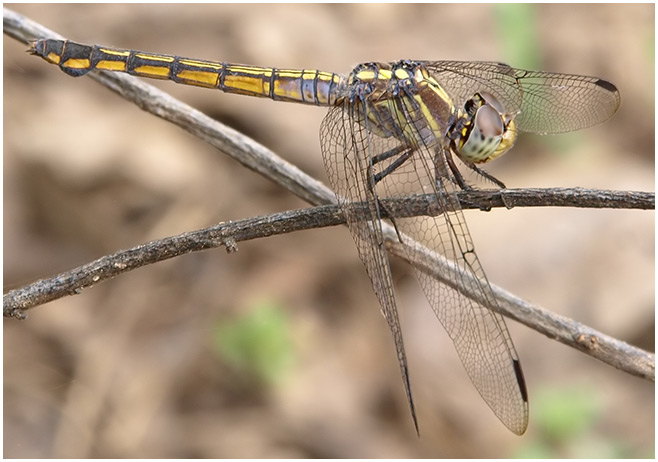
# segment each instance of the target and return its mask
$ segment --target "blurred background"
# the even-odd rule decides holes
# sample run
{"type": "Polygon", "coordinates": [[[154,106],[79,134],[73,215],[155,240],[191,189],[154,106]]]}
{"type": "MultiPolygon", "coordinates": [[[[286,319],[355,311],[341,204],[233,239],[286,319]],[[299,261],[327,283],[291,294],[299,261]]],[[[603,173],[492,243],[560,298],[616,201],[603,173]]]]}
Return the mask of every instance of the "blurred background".
{"type": "MultiPolygon", "coordinates": [[[[514,436],[495,418],[470,383],[446,335],[427,304],[406,264],[392,261],[421,433],[418,440],[411,422],[390,334],[347,229],[339,226],[241,243],[238,252],[210,251],[185,256],[137,270],[70,297],[30,310],[27,321],[4,320],[4,456],[26,457],[652,457],[654,452],[654,384],[625,374],[513,322],[508,322],[525,370],[530,395],[531,421],[525,437],[514,436]]],[[[654,5],[363,5],[17,5],[12,8],[75,41],[221,61],[348,73],[357,62],[409,59],[497,60],[518,67],[600,76],[617,84],[622,94],[622,108],[607,125],[554,137],[523,136],[512,152],[486,168],[510,187],[580,187],[654,191],[654,5]]],[[[25,45],[4,37],[4,291],[65,271],[121,249],[216,223],[304,207],[304,202],[174,127],[145,113],[90,80],[74,79],[25,52],[25,45]]],[[[465,213],[489,281],[539,305],[654,352],[654,213],[646,210],[517,209],[465,213]]],[[[326,182],[317,136],[325,110],[149,81],[205,113],[259,141],[306,172],[326,182]]]]}

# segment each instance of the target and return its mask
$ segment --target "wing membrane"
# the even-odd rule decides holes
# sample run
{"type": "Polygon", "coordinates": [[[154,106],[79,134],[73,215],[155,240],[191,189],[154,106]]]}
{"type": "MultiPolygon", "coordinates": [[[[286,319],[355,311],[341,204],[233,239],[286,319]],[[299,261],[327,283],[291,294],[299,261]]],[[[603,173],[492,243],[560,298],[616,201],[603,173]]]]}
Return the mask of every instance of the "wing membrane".
{"type": "Polygon", "coordinates": [[[615,113],[621,102],[620,95],[617,89],[612,83],[595,77],[518,69],[497,62],[478,62],[439,61],[424,63],[432,75],[446,90],[454,100],[455,104],[461,105],[477,91],[486,91],[494,95],[503,105],[506,111],[512,113],[519,112],[516,120],[520,130],[540,134],[558,133],[576,130],[603,123],[615,113]]]}
{"type": "Polygon", "coordinates": [[[433,152],[425,146],[414,151],[410,161],[401,167],[397,177],[391,175],[383,179],[381,187],[385,197],[401,197],[407,194],[413,184],[401,185],[398,178],[414,178],[417,183],[417,193],[435,192],[440,210],[445,210],[440,216],[395,219],[396,228],[413,239],[405,239],[405,249],[413,260],[415,254],[422,256],[429,250],[439,253],[452,262],[453,271],[445,271],[446,284],[415,267],[415,272],[421,286],[433,310],[454,344],[457,352],[471,380],[485,401],[498,417],[509,429],[518,434],[524,433],[528,422],[528,404],[524,380],[520,367],[520,362],[504,320],[499,311],[488,309],[484,304],[496,307],[497,303],[475,251],[467,225],[455,194],[455,185],[449,178],[441,177],[434,181],[434,162],[444,162],[443,153],[439,147],[433,152]],[[477,300],[467,297],[466,293],[477,294],[477,300]]]}
{"type": "Polygon", "coordinates": [[[372,152],[369,143],[369,136],[364,126],[358,122],[366,119],[359,111],[364,110],[362,105],[346,103],[330,109],[321,124],[320,137],[325,165],[331,183],[346,216],[348,226],[356,245],[359,256],[365,266],[386,320],[393,336],[402,377],[416,431],[418,432],[418,426],[409,378],[407,361],[393,288],[391,272],[381,226],[379,204],[374,190],[368,186],[371,182],[369,176],[372,152]],[[359,203],[368,203],[368,210],[366,215],[356,208],[359,203]]]}
{"type": "MultiPolygon", "coordinates": [[[[363,116],[368,111],[367,100],[332,108],[322,123],[321,140],[326,169],[344,210],[361,259],[365,265],[394,338],[403,379],[415,422],[415,413],[409,383],[407,366],[388,260],[382,236],[380,199],[403,197],[413,193],[432,193],[436,195],[439,207],[445,212],[437,217],[395,218],[394,223],[410,255],[426,252],[428,248],[441,254],[452,262],[456,271],[447,274],[448,284],[443,284],[415,267],[419,282],[436,315],[448,333],[470,378],[483,398],[503,423],[515,433],[521,434],[526,430],[528,419],[528,404],[520,364],[510,336],[502,316],[462,293],[478,293],[478,298],[495,307],[496,302],[477,257],[455,191],[455,183],[450,177],[442,146],[438,142],[431,146],[416,146],[368,129],[368,118],[363,116]],[[354,203],[369,203],[367,216],[355,208],[354,203]],[[377,172],[386,172],[380,179],[377,172]]],[[[412,114],[399,113],[397,123],[401,127],[414,118],[412,114]]]]}

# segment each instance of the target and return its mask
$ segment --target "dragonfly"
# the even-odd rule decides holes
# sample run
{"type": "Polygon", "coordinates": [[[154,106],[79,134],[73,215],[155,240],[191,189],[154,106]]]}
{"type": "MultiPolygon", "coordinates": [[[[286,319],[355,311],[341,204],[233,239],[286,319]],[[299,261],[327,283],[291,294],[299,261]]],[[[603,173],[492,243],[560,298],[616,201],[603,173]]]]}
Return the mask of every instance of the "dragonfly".
{"type": "Polygon", "coordinates": [[[528,394],[520,360],[493,292],[477,256],[457,195],[459,191],[477,188],[465,174],[501,189],[506,185],[478,166],[509,152],[520,133],[553,134],[581,129],[606,122],[620,106],[620,93],[613,83],[596,77],[518,69],[499,62],[402,60],[388,63],[372,62],[357,65],[348,75],[310,69],[284,69],[219,62],[94,45],[87,45],[59,39],[43,39],[32,42],[29,51],[55,65],[70,76],[79,77],[93,70],[118,71],[141,77],[172,80],[177,83],[216,89],[225,92],[330,108],[320,127],[320,143],[325,168],[394,340],[402,379],[414,427],[419,430],[382,222],[389,219],[412,262],[429,249],[449,260],[453,269],[443,283],[414,266],[418,281],[435,314],[450,337],[470,379],[491,410],[508,429],[521,436],[527,430],[529,416],[528,394]],[[391,218],[384,201],[414,194],[431,194],[440,213],[429,217],[391,218]]]}

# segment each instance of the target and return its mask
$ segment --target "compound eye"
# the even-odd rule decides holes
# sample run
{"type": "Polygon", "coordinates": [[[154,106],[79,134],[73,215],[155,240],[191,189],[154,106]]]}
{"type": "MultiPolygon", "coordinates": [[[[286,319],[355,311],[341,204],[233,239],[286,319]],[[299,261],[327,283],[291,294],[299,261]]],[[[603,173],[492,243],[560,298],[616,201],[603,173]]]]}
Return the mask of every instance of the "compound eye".
{"type": "Polygon", "coordinates": [[[504,109],[502,105],[496,97],[490,93],[486,92],[481,92],[480,94],[484,100],[487,104],[487,105],[491,106],[495,109],[496,109],[499,114],[503,114],[504,113],[504,109]]]}
{"type": "Polygon", "coordinates": [[[505,126],[501,117],[500,113],[490,106],[482,106],[477,113],[475,123],[477,127],[485,138],[497,137],[503,135],[505,128],[505,126]]]}

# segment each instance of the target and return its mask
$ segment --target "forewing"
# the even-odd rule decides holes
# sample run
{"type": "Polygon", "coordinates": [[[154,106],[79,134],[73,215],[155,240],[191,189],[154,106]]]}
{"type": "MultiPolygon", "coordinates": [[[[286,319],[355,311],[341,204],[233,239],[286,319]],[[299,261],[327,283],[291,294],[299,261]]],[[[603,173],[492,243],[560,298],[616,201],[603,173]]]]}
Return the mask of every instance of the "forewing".
{"type": "Polygon", "coordinates": [[[516,120],[518,128],[523,131],[544,134],[567,132],[584,128],[599,124],[609,119],[618,109],[621,101],[619,91],[612,83],[596,77],[516,69],[502,63],[486,62],[437,61],[424,63],[437,82],[442,85],[451,96],[455,104],[460,106],[476,92],[486,91],[492,94],[501,102],[508,113],[518,113],[516,120]]]}
{"type": "Polygon", "coordinates": [[[362,113],[364,106],[358,103],[354,104],[345,104],[331,108],[321,124],[320,138],[324,162],[330,181],[345,214],[348,226],[356,245],[360,259],[364,264],[394,339],[403,381],[416,431],[418,427],[411,391],[407,362],[393,288],[391,272],[381,226],[379,205],[375,190],[369,186],[372,182],[370,177],[370,160],[374,154],[362,113]],[[358,205],[367,204],[366,213],[358,205]]]}

